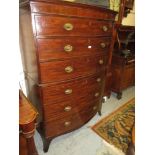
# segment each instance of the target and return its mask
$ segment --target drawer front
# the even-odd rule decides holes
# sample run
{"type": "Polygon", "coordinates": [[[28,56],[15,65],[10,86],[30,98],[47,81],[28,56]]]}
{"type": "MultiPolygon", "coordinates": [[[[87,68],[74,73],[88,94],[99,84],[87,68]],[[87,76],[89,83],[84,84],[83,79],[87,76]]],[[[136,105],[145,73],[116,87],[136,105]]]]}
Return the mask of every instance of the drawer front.
{"type": "Polygon", "coordinates": [[[112,22],[108,21],[93,20],[87,19],[75,18],[59,16],[54,16],[46,15],[42,16],[36,15],[34,17],[35,19],[36,35],[47,36],[90,36],[94,35],[95,36],[111,36],[112,34],[112,22]]]}
{"type": "Polygon", "coordinates": [[[57,136],[70,131],[78,128],[79,127],[80,127],[88,121],[96,114],[97,110],[97,109],[92,108],[95,106],[89,106],[91,107],[86,110],[88,111],[82,111],[79,113],[74,114],[63,118],[64,119],[55,120],[57,121],[44,122],[45,130],[45,136],[46,138],[54,136],[57,136]]]}
{"type": "Polygon", "coordinates": [[[74,115],[74,114],[78,113],[83,110],[87,111],[87,109],[91,108],[89,107],[93,107],[94,111],[95,110],[98,108],[99,102],[99,96],[95,101],[94,98],[95,98],[94,95],[96,93],[92,94],[92,97],[86,96],[81,96],[78,98],[76,98],[70,101],[66,102],[62,102],[53,104],[45,105],[43,106],[44,112],[44,121],[47,122],[52,120],[56,120],[61,119],[70,115],[74,115]]]}
{"type": "Polygon", "coordinates": [[[85,97],[87,96],[89,100],[93,100],[98,98],[99,96],[100,98],[100,90],[102,86],[103,80],[104,82],[104,77],[105,71],[102,72],[104,73],[97,74],[97,75],[85,78],[83,78],[75,80],[76,79],[69,81],[71,82],[62,82],[60,83],[47,86],[41,87],[40,88],[42,95],[42,104],[53,104],[55,103],[60,104],[58,103],[67,104],[71,104],[75,102],[75,100],[79,100],[79,98],[85,97]],[[96,95],[97,94],[99,95],[96,95]]]}
{"type": "Polygon", "coordinates": [[[40,83],[53,82],[59,81],[61,80],[63,81],[75,78],[80,77],[91,75],[95,73],[104,69],[106,67],[104,67],[107,63],[107,56],[102,54],[103,55],[101,55],[94,57],[80,57],[69,59],[62,60],[56,61],[52,61],[48,62],[40,63],[40,83]]]}
{"type": "Polygon", "coordinates": [[[109,49],[111,38],[107,37],[88,38],[84,38],[78,37],[80,38],[70,37],[56,37],[58,38],[44,39],[37,39],[39,61],[45,61],[49,60],[56,59],[68,58],[78,56],[83,56],[93,54],[99,54],[106,52],[106,54],[109,50],[109,49]]]}
{"type": "Polygon", "coordinates": [[[106,10],[106,12],[103,8],[95,7],[91,7],[87,5],[85,5],[81,7],[81,3],[79,7],[75,2],[75,6],[73,2],[70,6],[67,2],[64,2],[62,5],[54,3],[44,3],[40,2],[34,3],[36,2],[30,2],[31,6],[31,11],[35,13],[41,13],[56,14],[60,14],[68,16],[76,16],[86,18],[91,18],[102,19],[113,20],[114,22],[115,16],[116,13],[115,13],[109,10],[106,10]]]}

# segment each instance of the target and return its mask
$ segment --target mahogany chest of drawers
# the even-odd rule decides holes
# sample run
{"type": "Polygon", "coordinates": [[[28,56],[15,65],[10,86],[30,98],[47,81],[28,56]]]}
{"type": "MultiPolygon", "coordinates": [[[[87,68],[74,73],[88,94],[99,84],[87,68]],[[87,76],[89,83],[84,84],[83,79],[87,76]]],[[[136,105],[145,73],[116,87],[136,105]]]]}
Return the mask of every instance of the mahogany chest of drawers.
{"type": "Polygon", "coordinates": [[[87,122],[98,112],[100,114],[106,71],[106,69],[111,62],[112,49],[113,45],[113,35],[115,12],[99,7],[82,4],[52,0],[33,0],[20,8],[20,26],[22,57],[24,64],[29,99],[33,101],[41,116],[39,120],[40,126],[38,129],[42,137],[44,146],[44,151],[47,151],[51,140],[55,137],[78,128],[87,122]]]}

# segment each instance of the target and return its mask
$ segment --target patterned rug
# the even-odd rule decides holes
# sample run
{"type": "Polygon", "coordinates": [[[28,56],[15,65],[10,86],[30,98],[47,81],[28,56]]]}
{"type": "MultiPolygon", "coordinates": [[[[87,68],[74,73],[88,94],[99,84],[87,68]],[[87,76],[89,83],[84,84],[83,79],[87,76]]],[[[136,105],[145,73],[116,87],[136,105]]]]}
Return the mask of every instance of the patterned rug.
{"type": "Polygon", "coordinates": [[[126,153],[126,151],[130,142],[131,142],[131,136],[132,128],[135,122],[135,100],[134,98],[132,99],[119,108],[106,117],[101,120],[96,124],[92,127],[93,132],[94,131],[106,141],[114,146],[119,149],[126,153]]]}

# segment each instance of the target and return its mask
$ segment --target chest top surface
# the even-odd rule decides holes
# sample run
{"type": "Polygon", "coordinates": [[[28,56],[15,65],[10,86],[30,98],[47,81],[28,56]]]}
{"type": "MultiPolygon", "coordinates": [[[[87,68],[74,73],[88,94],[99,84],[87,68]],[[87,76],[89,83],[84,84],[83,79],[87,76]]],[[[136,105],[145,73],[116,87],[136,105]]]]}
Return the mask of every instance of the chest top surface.
{"type": "MultiPolygon", "coordinates": [[[[96,1],[84,0],[76,0],[72,1],[66,0],[21,0],[20,3],[20,7],[31,5],[31,12],[37,12],[36,10],[32,9],[32,6],[37,5],[35,6],[42,7],[40,6],[45,7],[49,8],[48,9],[48,13],[52,11],[51,10],[48,5],[52,5],[52,10],[58,9],[59,6],[63,7],[63,9],[68,9],[68,7],[75,9],[78,12],[80,12],[80,9],[77,10],[77,8],[80,8],[84,10],[85,11],[83,15],[89,13],[88,9],[89,10],[94,11],[92,10],[102,13],[107,13],[111,15],[113,18],[118,13],[114,11],[109,9],[110,8],[105,5],[108,5],[100,2],[102,1],[94,0],[96,1]]],[[[42,12],[41,8],[40,11],[38,8],[38,11],[42,12]]],[[[43,13],[45,13],[44,11],[43,13]]]]}

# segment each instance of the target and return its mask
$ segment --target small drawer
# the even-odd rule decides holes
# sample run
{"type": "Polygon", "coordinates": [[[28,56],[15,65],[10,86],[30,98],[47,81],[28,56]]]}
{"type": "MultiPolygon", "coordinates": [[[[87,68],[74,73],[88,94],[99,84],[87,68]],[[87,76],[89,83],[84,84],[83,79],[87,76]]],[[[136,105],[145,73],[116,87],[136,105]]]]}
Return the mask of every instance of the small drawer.
{"type": "Polygon", "coordinates": [[[93,57],[94,56],[88,57],[78,57],[76,58],[53,61],[45,62],[39,64],[40,70],[40,83],[44,83],[60,81],[61,80],[63,81],[72,79],[80,77],[88,76],[104,70],[107,63],[107,56],[101,55],[100,55],[93,57]]]}
{"type": "Polygon", "coordinates": [[[62,103],[62,105],[67,105],[67,104],[71,105],[73,103],[77,100],[77,101],[79,100],[83,102],[83,101],[87,100],[91,101],[100,97],[100,95],[98,96],[94,95],[99,92],[100,92],[102,85],[102,84],[104,81],[104,76],[105,72],[104,70],[102,76],[101,73],[94,76],[92,76],[85,78],[76,79],[66,82],[62,82],[54,84],[50,84],[47,86],[40,86],[39,88],[41,93],[42,99],[42,104],[58,104],[62,103]],[[71,90],[69,94],[65,92],[69,90],[71,90]],[[88,99],[85,98],[87,97],[88,99]]]}
{"type": "Polygon", "coordinates": [[[95,115],[97,111],[97,106],[99,105],[94,105],[90,106],[86,111],[86,109],[82,111],[72,114],[61,119],[60,119],[53,121],[53,120],[48,122],[44,122],[45,128],[45,136],[46,138],[54,136],[56,136],[66,133],[70,131],[78,128],[79,127],[80,127],[87,122],[95,115]]]}
{"type": "Polygon", "coordinates": [[[35,15],[34,18],[35,18],[35,22],[36,34],[38,36],[111,36],[112,34],[112,23],[111,21],[107,21],[95,20],[78,18],[70,17],[59,16],[49,15],[35,15]]]}
{"type": "Polygon", "coordinates": [[[49,60],[58,59],[69,58],[78,56],[93,55],[97,54],[106,53],[110,50],[109,49],[111,38],[107,37],[101,37],[89,38],[85,38],[77,37],[79,38],[71,37],[56,37],[58,38],[42,39],[37,39],[38,49],[38,54],[40,63],[41,62],[49,60]]]}

